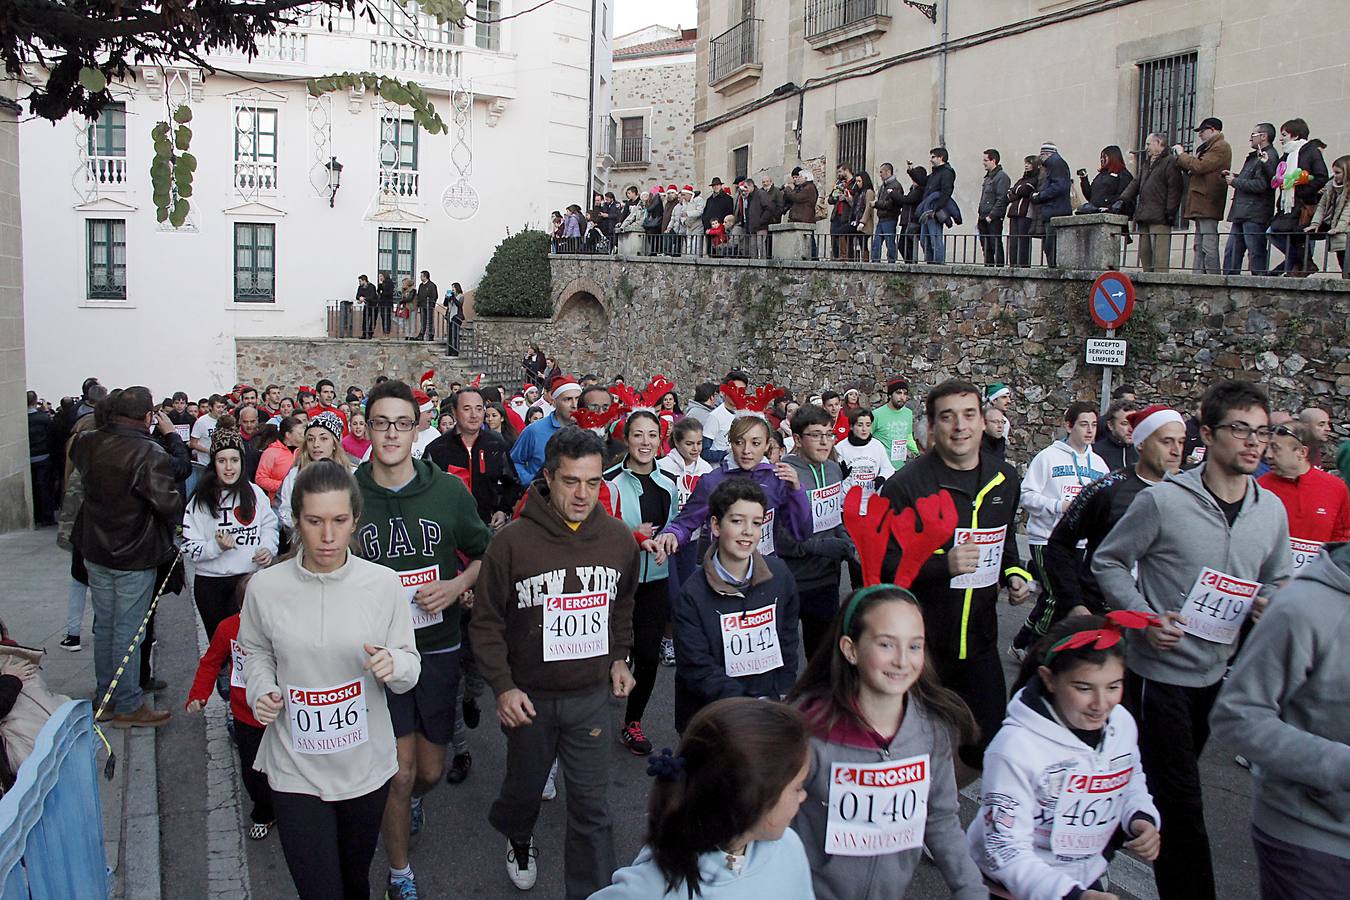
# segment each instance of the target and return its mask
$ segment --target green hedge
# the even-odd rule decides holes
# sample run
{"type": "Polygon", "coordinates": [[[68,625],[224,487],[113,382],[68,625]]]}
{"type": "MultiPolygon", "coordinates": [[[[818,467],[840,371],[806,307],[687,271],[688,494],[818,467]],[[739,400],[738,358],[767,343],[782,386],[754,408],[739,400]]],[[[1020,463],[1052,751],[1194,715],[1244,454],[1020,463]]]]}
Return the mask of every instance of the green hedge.
{"type": "Polygon", "coordinates": [[[549,261],[550,238],[544,231],[524,230],[509,237],[499,244],[487,266],[474,298],[475,311],[486,316],[530,317],[548,317],[552,315],[549,261]]]}

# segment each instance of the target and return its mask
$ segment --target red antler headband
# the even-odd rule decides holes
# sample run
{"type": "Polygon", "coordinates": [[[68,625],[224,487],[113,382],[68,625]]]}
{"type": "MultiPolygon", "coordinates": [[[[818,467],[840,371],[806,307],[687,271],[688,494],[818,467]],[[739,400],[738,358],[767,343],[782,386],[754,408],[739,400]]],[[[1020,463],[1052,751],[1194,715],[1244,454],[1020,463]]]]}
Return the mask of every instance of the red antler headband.
{"type": "Polygon", "coordinates": [[[914,507],[907,507],[896,515],[887,499],[877,496],[872,498],[865,515],[861,513],[862,487],[854,486],[845,497],[842,515],[843,523],[858,551],[865,587],[882,583],[882,564],[890,541],[893,537],[903,553],[889,582],[908,589],[925,561],[954,537],[958,519],[954,500],[946,490],[918,499],[914,507]]]}
{"type": "Polygon", "coordinates": [[[738,412],[763,413],[778,398],[786,395],[785,391],[769,383],[760,388],[752,395],[747,395],[745,391],[733,383],[729,382],[721,385],[719,389],[724,397],[730,397],[734,403],[738,412]]]}
{"type": "Polygon", "coordinates": [[[583,408],[579,408],[573,412],[572,418],[576,425],[585,429],[593,429],[606,428],[621,418],[625,411],[621,404],[613,404],[603,412],[597,412],[583,408]]]}
{"type": "Polygon", "coordinates": [[[1142,629],[1158,624],[1158,617],[1152,613],[1128,610],[1119,610],[1108,613],[1105,617],[1105,624],[1103,628],[1080,631],[1069,635],[1054,644],[1046,653],[1043,664],[1047,665],[1060,651],[1090,647],[1095,650],[1107,649],[1121,642],[1124,630],[1133,630],[1142,629]]]}

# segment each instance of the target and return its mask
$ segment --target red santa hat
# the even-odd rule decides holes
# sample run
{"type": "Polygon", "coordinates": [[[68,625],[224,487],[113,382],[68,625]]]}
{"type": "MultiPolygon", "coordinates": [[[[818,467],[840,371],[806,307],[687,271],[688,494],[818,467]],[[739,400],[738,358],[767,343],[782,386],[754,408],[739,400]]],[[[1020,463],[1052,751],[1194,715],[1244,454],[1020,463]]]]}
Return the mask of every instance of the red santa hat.
{"type": "Polygon", "coordinates": [[[434,405],[429,395],[424,391],[420,389],[414,389],[413,392],[414,399],[418,406],[419,412],[427,412],[434,409],[434,405]]]}
{"type": "Polygon", "coordinates": [[[1133,429],[1132,440],[1134,446],[1138,447],[1163,425],[1173,422],[1184,425],[1184,419],[1178,411],[1162,405],[1155,404],[1126,415],[1133,429]]]}
{"type": "Polygon", "coordinates": [[[690,185],[687,184],[682,187],[681,191],[685,193],[694,194],[694,188],[690,185]]]}
{"type": "Polygon", "coordinates": [[[561,394],[573,390],[580,391],[582,386],[572,377],[568,375],[559,375],[552,379],[549,386],[551,398],[556,401],[561,394]]]}

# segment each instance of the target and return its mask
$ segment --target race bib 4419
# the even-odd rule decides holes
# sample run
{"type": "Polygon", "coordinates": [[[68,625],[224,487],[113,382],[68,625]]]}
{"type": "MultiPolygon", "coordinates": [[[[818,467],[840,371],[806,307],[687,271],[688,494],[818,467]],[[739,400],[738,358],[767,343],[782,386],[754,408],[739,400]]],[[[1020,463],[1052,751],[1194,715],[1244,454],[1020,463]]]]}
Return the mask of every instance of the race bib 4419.
{"type": "Polygon", "coordinates": [[[1180,609],[1182,630],[1199,638],[1217,643],[1230,644],[1234,642],[1251,611],[1261,586],[1259,582],[1240,579],[1205,566],[1180,609]]]}

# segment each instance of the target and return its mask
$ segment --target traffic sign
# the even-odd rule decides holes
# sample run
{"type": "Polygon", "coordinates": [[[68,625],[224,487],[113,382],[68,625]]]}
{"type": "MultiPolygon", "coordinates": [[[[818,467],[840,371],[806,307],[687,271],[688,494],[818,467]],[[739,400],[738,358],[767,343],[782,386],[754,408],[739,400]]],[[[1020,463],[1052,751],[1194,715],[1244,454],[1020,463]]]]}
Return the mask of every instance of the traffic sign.
{"type": "Polygon", "coordinates": [[[1108,330],[1118,328],[1126,322],[1132,314],[1135,298],[1134,286],[1128,275],[1115,271],[1108,271],[1099,276],[1094,283],[1090,293],[1089,310],[1095,322],[1101,327],[1108,330]]]}
{"type": "Polygon", "coordinates": [[[1125,365],[1127,352],[1127,342],[1122,339],[1088,339],[1086,347],[1086,364],[1093,365],[1112,366],[1119,367],[1125,365]]]}

